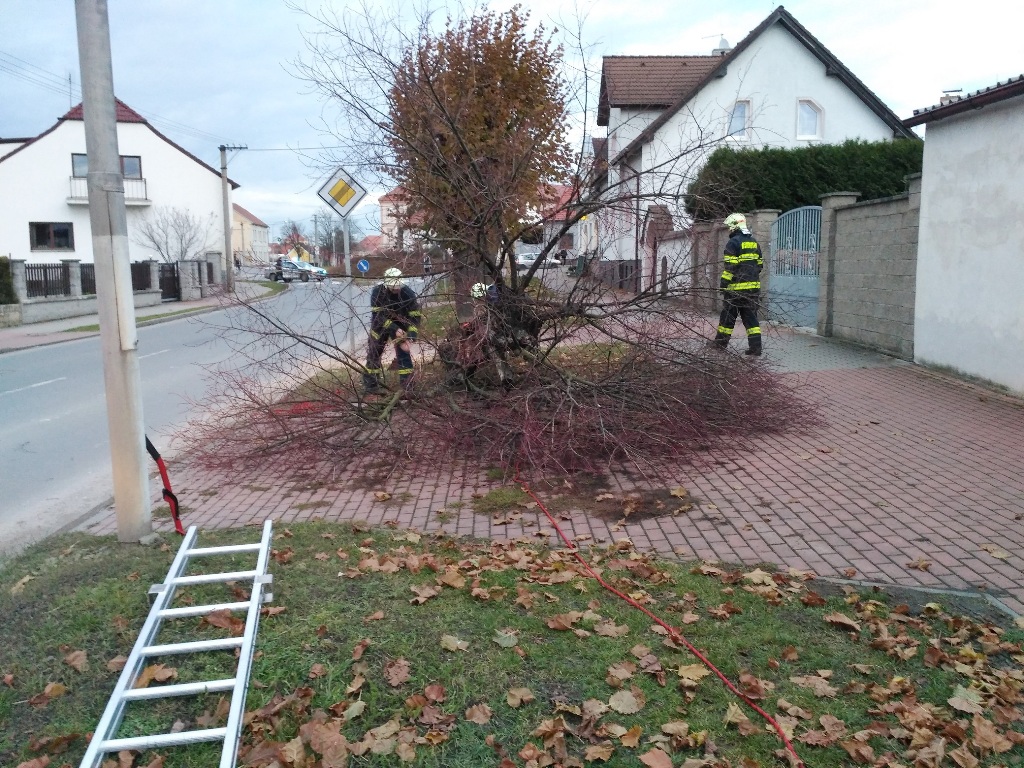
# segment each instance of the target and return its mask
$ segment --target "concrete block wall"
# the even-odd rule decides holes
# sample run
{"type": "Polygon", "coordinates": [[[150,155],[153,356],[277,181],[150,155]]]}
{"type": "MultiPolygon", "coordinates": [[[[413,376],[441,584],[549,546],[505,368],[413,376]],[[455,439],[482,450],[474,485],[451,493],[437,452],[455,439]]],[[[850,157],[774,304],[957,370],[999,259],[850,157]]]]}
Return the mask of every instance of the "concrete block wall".
{"type": "Polygon", "coordinates": [[[908,360],[913,360],[914,314],[918,230],[920,215],[920,173],[907,178],[908,190],[905,194],[885,199],[855,202],[855,193],[838,193],[823,197],[822,251],[823,261],[820,288],[818,331],[821,335],[838,337],[883,351],[908,360]]]}

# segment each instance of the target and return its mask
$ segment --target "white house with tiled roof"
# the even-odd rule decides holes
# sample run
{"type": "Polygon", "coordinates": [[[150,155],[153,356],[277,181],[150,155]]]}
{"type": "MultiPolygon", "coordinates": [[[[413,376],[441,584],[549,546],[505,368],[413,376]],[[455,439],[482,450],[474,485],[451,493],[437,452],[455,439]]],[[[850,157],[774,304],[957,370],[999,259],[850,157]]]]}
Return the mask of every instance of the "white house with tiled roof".
{"type": "Polygon", "coordinates": [[[644,231],[646,223],[669,213],[676,228],[688,225],[682,197],[709,155],[722,144],[740,148],[799,147],[817,143],[840,143],[848,139],[875,141],[915,136],[897,116],[781,5],[733,48],[723,40],[711,56],[641,57],[607,57],[604,61],[597,123],[607,129],[606,158],[603,197],[612,202],[601,223],[601,258],[630,262],[644,274],[643,285],[650,285],[656,264],[644,231]],[[647,216],[650,207],[657,206],[658,217],[647,216]]]}
{"type": "MultiPolygon", "coordinates": [[[[88,206],[86,142],[81,104],[60,118],[52,127],[33,138],[0,141],[0,254],[32,263],[55,263],[68,258],[93,263],[92,241],[88,206]]],[[[153,128],[146,119],[119,100],[116,107],[117,132],[126,202],[130,260],[139,261],[159,258],[152,250],[138,243],[132,234],[143,220],[161,208],[187,210],[200,225],[208,245],[204,249],[210,260],[223,252],[223,214],[221,174],[153,128]]]]}
{"type": "Polygon", "coordinates": [[[237,203],[232,206],[233,215],[232,232],[232,250],[235,258],[245,265],[261,265],[270,261],[269,225],[237,203]]]}

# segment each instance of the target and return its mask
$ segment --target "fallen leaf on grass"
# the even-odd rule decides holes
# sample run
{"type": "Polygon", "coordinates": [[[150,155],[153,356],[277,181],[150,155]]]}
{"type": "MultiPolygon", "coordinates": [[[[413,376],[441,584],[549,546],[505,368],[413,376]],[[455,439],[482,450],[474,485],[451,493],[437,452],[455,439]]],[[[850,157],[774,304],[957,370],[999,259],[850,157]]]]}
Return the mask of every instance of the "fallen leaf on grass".
{"type": "Polygon", "coordinates": [[[959,711],[964,712],[980,714],[984,712],[983,701],[981,694],[977,691],[957,685],[954,691],[954,695],[947,700],[951,707],[959,711]]]}
{"type": "Polygon", "coordinates": [[[393,687],[397,687],[408,681],[411,675],[411,665],[407,660],[400,658],[387,663],[384,668],[384,674],[389,684],[393,687]]]}
{"type": "Polygon", "coordinates": [[[384,611],[376,611],[376,612],[364,618],[363,621],[365,623],[372,621],[384,620],[385,616],[384,611]]]}
{"type": "Polygon", "coordinates": [[[801,687],[812,690],[818,698],[835,698],[838,692],[836,688],[830,685],[826,679],[819,676],[811,675],[806,676],[794,676],[789,678],[791,682],[801,687]]]}
{"type": "Polygon", "coordinates": [[[585,751],[584,758],[587,762],[599,761],[606,761],[611,758],[614,752],[614,745],[609,742],[602,742],[601,744],[589,746],[585,751]]]}
{"type": "Polygon", "coordinates": [[[649,768],[672,768],[672,761],[670,756],[665,752],[659,748],[655,748],[638,757],[640,761],[649,768]]]}
{"type": "Polygon", "coordinates": [[[441,647],[450,651],[465,651],[469,648],[469,643],[451,635],[446,634],[441,637],[441,647]]]}
{"type": "Polygon", "coordinates": [[[77,671],[81,673],[88,671],[88,662],[86,652],[82,650],[75,650],[67,654],[64,658],[65,663],[66,663],[77,671]]]}
{"type": "Polygon", "coordinates": [[[860,631],[860,625],[854,620],[844,614],[836,612],[827,615],[822,618],[834,626],[845,629],[858,632],[860,631]]]}
{"type": "Polygon", "coordinates": [[[511,648],[518,644],[518,635],[516,631],[510,630],[496,630],[495,634],[492,639],[493,642],[504,648],[511,648]]]}
{"type": "Polygon", "coordinates": [[[621,714],[634,714],[640,711],[646,705],[646,698],[642,691],[636,686],[632,686],[630,690],[621,690],[612,695],[609,701],[609,706],[615,711],[621,714]]]}
{"type": "Polygon", "coordinates": [[[568,613],[553,615],[546,623],[549,628],[556,630],[563,631],[572,629],[573,624],[579,621],[583,616],[583,612],[573,611],[568,613]]]}
{"type": "Polygon", "coordinates": [[[135,689],[148,687],[151,682],[164,682],[177,677],[177,669],[164,666],[163,664],[148,665],[139,676],[135,685],[135,689]]]}
{"type": "Polygon", "coordinates": [[[317,679],[327,674],[327,669],[322,663],[314,663],[311,668],[308,674],[308,679],[317,679]]]}
{"type": "Polygon", "coordinates": [[[487,724],[491,719],[493,714],[489,706],[485,702],[468,708],[465,713],[465,720],[481,725],[487,724]]]}
{"type": "Polygon", "coordinates": [[[507,692],[506,700],[509,706],[513,708],[517,708],[523,704],[529,703],[535,700],[534,694],[527,688],[520,687],[511,689],[507,692]]]}

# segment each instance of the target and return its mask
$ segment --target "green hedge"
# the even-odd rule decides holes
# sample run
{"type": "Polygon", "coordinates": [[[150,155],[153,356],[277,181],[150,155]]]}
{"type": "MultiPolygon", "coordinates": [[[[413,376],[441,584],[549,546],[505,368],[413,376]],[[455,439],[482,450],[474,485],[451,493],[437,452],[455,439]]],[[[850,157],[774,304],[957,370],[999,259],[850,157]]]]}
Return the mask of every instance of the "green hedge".
{"type": "Polygon", "coordinates": [[[14,290],[10,261],[8,257],[4,256],[0,258],[0,304],[15,304],[19,302],[14,290]]]}
{"type": "Polygon", "coordinates": [[[861,199],[871,199],[896,195],[905,192],[904,176],[922,171],[923,142],[913,139],[898,139],[890,142],[868,142],[851,140],[839,145],[819,145],[796,149],[767,148],[756,150],[735,150],[726,146],[716,150],[688,189],[685,202],[687,212],[696,220],[717,220],[735,211],[746,212],[764,208],[786,211],[805,205],[819,205],[821,196],[830,192],[853,191],[861,194],[861,199]]]}

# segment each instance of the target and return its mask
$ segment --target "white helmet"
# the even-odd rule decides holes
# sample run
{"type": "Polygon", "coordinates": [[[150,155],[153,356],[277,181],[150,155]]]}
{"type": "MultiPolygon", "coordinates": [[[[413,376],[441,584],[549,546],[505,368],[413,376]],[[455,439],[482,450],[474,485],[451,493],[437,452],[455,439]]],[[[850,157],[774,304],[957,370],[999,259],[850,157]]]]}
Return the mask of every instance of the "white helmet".
{"type": "Polygon", "coordinates": [[[739,229],[745,231],[747,230],[747,224],[745,216],[740,213],[731,213],[724,221],[725,226],[730,230],[739,229]]]}
{"type": "Polygon", "coordinates": [[[471,297],[475,299],[481,299],[485,297],[487,292],[488,286],[482,282],[478,282],[471,287],[470,292],[471,297]]]}
{"type": "Polygon", "coordinates": [[[383,284],[387,287],[392,288],[402,286],[404,283],[401,270],[395,267],[385,270],[383,277],[383,284]]]}

